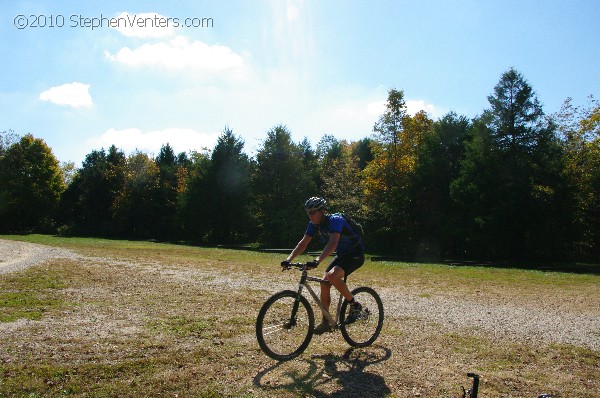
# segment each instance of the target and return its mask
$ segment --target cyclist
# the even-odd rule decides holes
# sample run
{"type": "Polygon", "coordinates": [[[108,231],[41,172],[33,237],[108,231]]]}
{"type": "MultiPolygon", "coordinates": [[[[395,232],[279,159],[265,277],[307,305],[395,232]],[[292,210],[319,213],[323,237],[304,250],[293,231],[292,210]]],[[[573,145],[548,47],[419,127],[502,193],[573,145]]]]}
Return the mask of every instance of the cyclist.
{"type": "MultiPolygon", "coordinates": [[[[328,310],[331,303],[331,284],[337,289],[351,305],[351,310],[346,322],[353,322],[360,316],[362,309],[361,304],[355,301],[344,280],[344,276],[349,275],[364,264],[364,244],[360,236],[345,219],[341,214],[327,214],[327,203],[325,199],[320,197],[311,197],[306,201],[304,206],[310,220],[304,235],[288,257],[280,264],[284,266],[289,265],[292,260],[305,251],[309,243],[315,235],[319,236],[322,242],[327,244],[320,255],[306,265],[310,268],[315,268],[335,251],[336,256],[326,269],[323,279],[331,283],[321,283],[321,301],[324,307],[328,310]]],[[[324,316],[322,322],[315,327],[314,334],[321,334],[331,331],[331,325],[324,316]]]]}

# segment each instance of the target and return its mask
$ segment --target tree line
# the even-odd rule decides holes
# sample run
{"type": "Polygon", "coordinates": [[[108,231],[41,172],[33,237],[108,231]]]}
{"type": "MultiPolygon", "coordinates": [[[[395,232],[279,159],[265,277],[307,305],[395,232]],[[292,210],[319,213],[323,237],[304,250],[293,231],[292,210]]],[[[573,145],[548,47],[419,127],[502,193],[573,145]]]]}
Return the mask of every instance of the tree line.
{"type": "Polygon", "coordinates": [[[351,213],[365,228],[369,251],[391,253],[432,261],[442,257],[492,259],[600,261],[600,105],[591,95],[587,106],[577,107],[567,98],[559,112],[547,116],[531,86],[519,72],[511,68],[502,75],[488,98],[489,107],[473,119],[451,112],[435,121],[425,112],[408,115],[403,90],[389,89],[385,111],[374,125],[372,136],[351,143],[325,134],[314,149],[307,139],[295,143],[285,125],[273,126],[253,158],[244,153],[244,141],[226,126],[212,150],[176,154],[167,142],[155,157],[141,151],[128,155],[114,146],[90,152],[77,170],[73,165],[60,165],[44,141],[29,134],[19,137],[10,131],[0,134],[0,230],[5,233],[46,232],[74,235],[186,241],[202,244],[253,244],[271,247],[293,247],[308,222],[302,206],[306,198],[317,195],[327,197],[331,210],[351,213]]]}

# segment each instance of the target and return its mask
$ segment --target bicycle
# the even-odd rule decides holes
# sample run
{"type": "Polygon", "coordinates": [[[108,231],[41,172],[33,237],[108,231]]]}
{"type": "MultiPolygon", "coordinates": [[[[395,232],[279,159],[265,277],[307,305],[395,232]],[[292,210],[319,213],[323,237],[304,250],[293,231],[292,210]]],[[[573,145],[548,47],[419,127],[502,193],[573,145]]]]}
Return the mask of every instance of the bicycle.
{"type": "Polygon", "coordinates": [[[308,346],[312,338],[315,321],[314,312],[309,302],[302,293],[305,288],[310,294],[331,326],[332,330],[339,329],[346,342],[353,347],[365,347],[371,345],[378,337],[383,326],[384,312],[382,300],[372,288],[366,287],[358,287],[350,292],[361,305],[363,309],[357,320],[347,321],[350,310],[350,305],[341,294],[337,304],[337,309],[334,317],[324,306],[308,282],[331,283],[320,278],[309,276],[307,265],[302,263],[292,263],[282,269],[282,271],[296,269],[302,272],[297,291],[285,290],[271,296],[263,305],[258,314],[256,325],[256,335],[259,345],[265,354],[274,359],[281,361],[290,360],[300,355],[308,346]]]}

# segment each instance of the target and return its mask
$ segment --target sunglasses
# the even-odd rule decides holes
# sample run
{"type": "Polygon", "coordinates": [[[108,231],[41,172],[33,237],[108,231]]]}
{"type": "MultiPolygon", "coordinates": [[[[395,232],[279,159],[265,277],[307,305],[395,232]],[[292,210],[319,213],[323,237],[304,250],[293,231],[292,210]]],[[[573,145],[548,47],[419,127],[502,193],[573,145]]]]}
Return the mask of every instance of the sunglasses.
{"type": "Polygon", "coordinates": [[[307,214],[311,216],[316,214],[316,213],[320,211],[321,210],[310,210],[306,212],[308,213],[307,214]]]}

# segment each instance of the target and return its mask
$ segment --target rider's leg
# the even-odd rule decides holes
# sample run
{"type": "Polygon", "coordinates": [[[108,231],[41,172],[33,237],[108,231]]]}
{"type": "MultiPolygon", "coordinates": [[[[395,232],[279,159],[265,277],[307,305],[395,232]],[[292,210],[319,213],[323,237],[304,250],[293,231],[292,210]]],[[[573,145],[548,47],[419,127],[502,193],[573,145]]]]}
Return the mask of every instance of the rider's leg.
{"type": "Polygon", "coordinates": [[[329,280],[344,297],[350,304],[350,311],[347,318],[345,320],[348,324],[356,321],[360,318],[362,310],[362,305],[355,300],[348,287],[344,280],[345,271],[341,268],[335,265],[329,272],[326,279],[329,280]]]}
{"type": "MultiPolygon", "coordinates": [[[[325,309],[329,310],[330,305],[331,301],[331,284],[325,283],[321,283],[321,294],[320,296],[321,302],[325,308],[325,309]]],[[[327,276],[329,274],[326,272],[323,278],[323,279],[327,280],[327,276]]]]}
{"type": "MultiPolygon", "coordinates": [[[[328,312],[331,302],[331,284],[327,283],[321,283],[321,294],[320,298],[322,304],[328,312]]],[[[314,333],[318,335],[331,331],[331,325],[323,313],[322,319],[320,324],[315,327],[314,333]]],[[[323,279],[326,279],[327,273],[325,273],[323,279]]]]}
{"type": "MultiPolygon", "coordinates": [[[[342,268],[338,266],[334,266],[331,270],[327,272],[324,279],[328,280],[344,297],[348,302],[352,301],[353,297],[344,279],[345,272],[342,268]]],[[[328,299],[330,304],[330,293],[328,299]]],[[[323,293],[323,283],[321,290],[323,293]]],[[[323,301],[323,297],[321,300],[323,301]]],[[[326,307],[328,308],[328,304],[326,307]]]]}
{"type": "MultiPolygon", "coordinates": [[[[328,281],[331,283],[321,283],[321,302],[328,311],[331,303],[331,285],[335,286],[338,291],[340,291],[346,300],[353,301],[353,297],[348,288],[344,280],[345,271],[340,266],[333,266],[330,270],[325,272],[323,279],[328,281]]],[[[315,334],[320,334],[331,331],[331,326],[324,315],[321,322],[314,330],[315,334]]]]}

